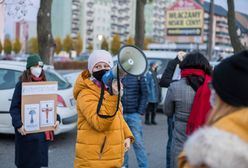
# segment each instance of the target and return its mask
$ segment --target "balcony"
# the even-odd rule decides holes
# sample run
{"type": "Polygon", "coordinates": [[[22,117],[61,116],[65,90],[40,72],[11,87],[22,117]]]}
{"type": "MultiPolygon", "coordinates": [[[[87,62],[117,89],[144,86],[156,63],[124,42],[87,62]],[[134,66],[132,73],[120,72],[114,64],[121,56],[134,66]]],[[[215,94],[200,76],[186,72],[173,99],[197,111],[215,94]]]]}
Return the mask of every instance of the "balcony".
{"type": "Polygon", "coordinates": [[[73,21],[78,22],[80,21],[78,20],[80,20],[78,16],[73,15],[72,18],[73,21]]]}
{"type": "Polygon", "coordinates": [[[90,26],[93,24],[93,20],[87,20],[87,25],[90,26]]]}
{"type": "Polygon", "coordinates": [[[93,34],[93,30],[91,31],[92,30],[87,30],[86,34],[89,36],[93,34]]]}
{"type": "Polygon", "coordinates": [[[111,19],[116,20],[114,19],[118,19],[119,18],[115,15],[111,15],[111,19]]]}
{"type": "Polygon", "coordinates": [[[87,11],[86,15],[87,13],[87,17],[88,15],[89,17],[93,16],[94,12],[92,11],[87,11]]]}
{"type": "Polygon", "coordinates": [[[78,10],[74,10],[76,9],[72,10],[72,14],[74,14],[79,15],[80,13],[80,11],[78,10]]]}
{"type": "Polygon", "coordinates": [[[91,43],[93,40],[93,38],[87,38],[87,43],[91,43]]]}
{"type": "Polygon", "coordinates": [[[87,4],[88,7],[91,8],[93,7],[94,3],[89,1],[87,4]]]}
{"type": "Polygon", "coordinates": [[[73,28],[72,29],[73,32],[78,32],[79,30],[79,28],[77,27],[73,28]]]}

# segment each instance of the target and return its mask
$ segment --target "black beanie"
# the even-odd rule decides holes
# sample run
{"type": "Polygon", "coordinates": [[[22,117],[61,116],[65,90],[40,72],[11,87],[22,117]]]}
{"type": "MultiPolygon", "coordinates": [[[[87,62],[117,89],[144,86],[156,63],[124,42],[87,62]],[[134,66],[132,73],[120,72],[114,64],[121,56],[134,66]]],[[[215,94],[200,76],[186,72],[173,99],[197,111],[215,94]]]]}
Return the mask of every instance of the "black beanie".
{"type": "Polygon", "coordinates": [[[215,67],[213,74],[213,78],[212,83],[214,88],[216,92],[220,97],[223,101],[231,105],[239,107],[242,106],[248,106],[248,50],[244,50],[244,51],[237,53],[230,57],[223,60],[220,64],[215,67]]]}

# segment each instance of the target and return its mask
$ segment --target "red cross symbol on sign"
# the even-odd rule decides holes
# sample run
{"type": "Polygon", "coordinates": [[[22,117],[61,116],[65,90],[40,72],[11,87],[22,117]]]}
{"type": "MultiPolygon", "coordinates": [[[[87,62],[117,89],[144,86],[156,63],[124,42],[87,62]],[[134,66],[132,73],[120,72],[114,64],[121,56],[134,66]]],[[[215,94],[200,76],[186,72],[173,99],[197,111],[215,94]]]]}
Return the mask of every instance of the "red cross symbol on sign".
{"type": "Polygon", "coordinates": [[[46,114],[46,123],[48,123],[48,113],[54,109],[52,108],[48,108],[48,104],[46,104],[46,108],[42,108],[42,112],[45,112],[46,114]]]}

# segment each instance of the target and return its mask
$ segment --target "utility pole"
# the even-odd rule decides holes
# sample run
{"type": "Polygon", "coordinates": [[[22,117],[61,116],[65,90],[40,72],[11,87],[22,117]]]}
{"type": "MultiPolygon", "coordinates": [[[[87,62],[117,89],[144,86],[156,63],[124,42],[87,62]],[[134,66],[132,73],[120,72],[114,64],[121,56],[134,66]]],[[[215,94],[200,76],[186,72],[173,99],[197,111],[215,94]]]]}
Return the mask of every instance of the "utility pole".
{"type": "Polygon", "coordinates": [[[210,62],[212,57],[213,51],[213,29],[214,13],[214,0],[212,0],[210,1],[209,12],[209,27],[208,25],[209,30],[208,34],[208,38],[207,53],[208,59],[210,62]]]}

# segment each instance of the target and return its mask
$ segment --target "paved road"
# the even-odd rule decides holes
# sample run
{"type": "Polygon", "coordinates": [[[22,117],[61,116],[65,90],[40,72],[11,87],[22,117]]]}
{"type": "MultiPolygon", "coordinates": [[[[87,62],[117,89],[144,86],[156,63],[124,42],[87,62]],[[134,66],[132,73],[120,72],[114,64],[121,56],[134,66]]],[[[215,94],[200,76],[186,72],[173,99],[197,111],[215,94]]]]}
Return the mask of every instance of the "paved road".
{"type": "MultiPolygon", "coordinates": [[[[150,168],[161,168],[165,167],[165,159],[167,135],[166,117],[162,114],[158,114],[157,117],[158,126],[148,126],[144,125],[144,132],[145,144],[147,148],[147,151],[150,164],[150,168]]],[[[73,168],[74,150],[76,135],[76,130],[71,131],[71,132],[56,136],[56,140],[51,143],[49,150],[49,168],[73,168]]],[[[5,168],[14,168],[14,136],[8,135],[0,135],[0,167],[5,168]]],[[[135,156],[132,148],[130,152],[129,168],[138,168],[135,156]]]]}

